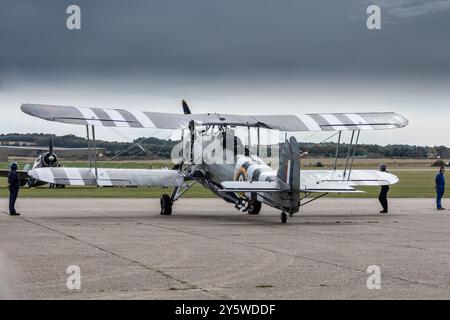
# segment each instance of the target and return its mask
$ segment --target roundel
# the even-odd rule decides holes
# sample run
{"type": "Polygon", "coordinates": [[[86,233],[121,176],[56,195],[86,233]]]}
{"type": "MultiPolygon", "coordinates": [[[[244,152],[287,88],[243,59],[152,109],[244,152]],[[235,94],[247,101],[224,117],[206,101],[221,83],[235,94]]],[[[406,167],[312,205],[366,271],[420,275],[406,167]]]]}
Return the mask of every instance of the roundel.
{"type": "Polygon", "coordinates": [[[247,172],[246,168],[242,167],[241,167],[238,172],[236,177],[236,181],[246,181],[247,179],[247,172]]]}

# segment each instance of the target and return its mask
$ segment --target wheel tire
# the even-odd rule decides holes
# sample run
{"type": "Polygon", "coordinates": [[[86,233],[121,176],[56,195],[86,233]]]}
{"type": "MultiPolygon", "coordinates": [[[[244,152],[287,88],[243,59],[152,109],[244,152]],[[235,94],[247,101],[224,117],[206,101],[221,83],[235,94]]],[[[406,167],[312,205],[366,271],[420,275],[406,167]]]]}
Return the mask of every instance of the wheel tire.
{"type": "Polygon", "coordinates": [[[284,212],[282,212],[281,215],[281,223],[287,223],[287,214],[284,212]]]}
{"type": "Polygon", "coordinates": [[[171,215],[172,213],[172,201],[169,195],[165,194],[163,194],[160,199],[161,211],[161,215],[171,215]]]}
{"type": "Polygon", "coordinates": [[[251,200],[250,206],[248,210],[248,214],[254,215],[258,215],[259,214],[261,210],[262,204],[261,202],[257,200],[253,200],[252,202],[251,200]]]}

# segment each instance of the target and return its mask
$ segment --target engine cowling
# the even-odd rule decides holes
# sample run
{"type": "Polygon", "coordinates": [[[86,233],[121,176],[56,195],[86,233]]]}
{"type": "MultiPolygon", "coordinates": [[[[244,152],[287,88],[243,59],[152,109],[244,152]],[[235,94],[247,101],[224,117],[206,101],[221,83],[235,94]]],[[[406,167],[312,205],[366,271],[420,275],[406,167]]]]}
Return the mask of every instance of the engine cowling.
{"type": "Polygon", "coordinates": [[[42,156],[41,161],[43,166],[46,167],[56,167],[58,163],[58,159],[56,155],[52,152],[49,152],[42,156]]]}

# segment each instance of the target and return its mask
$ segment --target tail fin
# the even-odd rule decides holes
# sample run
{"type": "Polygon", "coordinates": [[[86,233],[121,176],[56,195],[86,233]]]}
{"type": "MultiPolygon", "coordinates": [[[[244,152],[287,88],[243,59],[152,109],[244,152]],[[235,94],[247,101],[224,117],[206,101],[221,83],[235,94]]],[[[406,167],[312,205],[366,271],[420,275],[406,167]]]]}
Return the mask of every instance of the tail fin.
{"type": "Polygon", "coordinates": [[[280,163],[277,175],[278,178],[284,182],[289,185],[292,192],[299,192],[300,188],[300,162],[299,158],[300,156],[298,143],[296,139],[292,136],[289,140],[290,141],[286,140],[282,148],[280,156],[280,163]]]}

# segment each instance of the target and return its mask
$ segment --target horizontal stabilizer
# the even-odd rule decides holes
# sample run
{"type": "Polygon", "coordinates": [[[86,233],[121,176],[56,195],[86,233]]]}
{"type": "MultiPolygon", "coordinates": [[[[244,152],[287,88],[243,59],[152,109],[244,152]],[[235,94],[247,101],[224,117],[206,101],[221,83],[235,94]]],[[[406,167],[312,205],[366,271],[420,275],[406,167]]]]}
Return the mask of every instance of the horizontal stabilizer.
{"type": "Polygon", "coordinates": [[[100,168],[97,170],[98,179],[95,174],[95,169],[85,168],[72,168],[56,167],[54,168],[39,168],[31,170],[28,173],[32,178],[49,183],[78,186],[136,186],[163,187],[180,186],[184,185],[184,177],[178,170],[158,169],[104,169],[100,168]]]}

